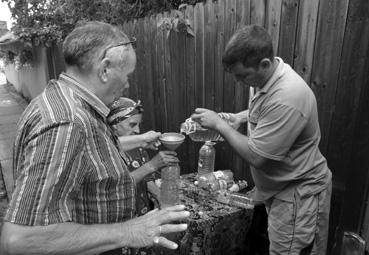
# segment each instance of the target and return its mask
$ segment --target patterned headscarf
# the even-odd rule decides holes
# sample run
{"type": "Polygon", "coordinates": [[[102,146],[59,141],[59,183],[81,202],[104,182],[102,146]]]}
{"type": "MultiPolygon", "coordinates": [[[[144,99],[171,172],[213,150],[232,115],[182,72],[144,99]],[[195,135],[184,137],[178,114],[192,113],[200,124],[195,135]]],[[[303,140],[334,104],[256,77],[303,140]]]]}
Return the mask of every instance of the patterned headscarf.
{"type": "Polygon", "coordinates": [[[136,114],[140,114],[143,112],[143,108],[140,99],[136,102],[129,98],[123,97],[121,97],[113,103],[110,108],[110,112],[107,118],[108,120],[109,125],[114,125],[136,114]]]}

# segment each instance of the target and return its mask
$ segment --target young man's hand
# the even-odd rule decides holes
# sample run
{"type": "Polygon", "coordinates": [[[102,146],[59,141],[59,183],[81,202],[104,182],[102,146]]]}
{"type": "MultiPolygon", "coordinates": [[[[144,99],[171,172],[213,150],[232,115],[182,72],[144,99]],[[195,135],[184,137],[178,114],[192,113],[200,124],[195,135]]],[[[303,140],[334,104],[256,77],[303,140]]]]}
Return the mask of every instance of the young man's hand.
{"type": "Polygon", "coordinates": [[[203,108],[196,108],[194,113],[191,116],[192,120],[193,120],[199,123],[202,127],[207,128],[213,129],[217,130],[217,125],[223,121],[219,115],[215,112],[211,110],[203,108]]]}

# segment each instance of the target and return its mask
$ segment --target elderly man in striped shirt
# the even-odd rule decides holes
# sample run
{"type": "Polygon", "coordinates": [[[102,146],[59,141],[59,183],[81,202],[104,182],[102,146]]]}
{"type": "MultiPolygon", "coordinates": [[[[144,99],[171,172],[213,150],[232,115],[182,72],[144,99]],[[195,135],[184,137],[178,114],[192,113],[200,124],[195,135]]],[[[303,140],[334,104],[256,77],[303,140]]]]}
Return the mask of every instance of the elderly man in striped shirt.
{"type": "Polygon", "coordinates": [[[122,247],[140,247],[158,245],[173,249],[178,245],[160,234],[183,231],[187,228],[187,224],[171,224],[172,221],[183,220],[190,214],[180,205],[152,212],[140,217],[135,218],[135,183],[119,153],[117,138],[107,124],[108,106],[121,95],[124,88],[128,87],[128,76],[135,70],[136,56],[133,47],[135,39],[130,39],[116,27],[100,22],[90,22],[74,29],[66,38],[63,44],[63,50],[66,66],[66,72],[61,74],[58,80],[52,80],[41,95],[32,100],[19,121],[14,150],[14,171],[16,179],[16,185],[3,226],[0,244],[0,254],[100,254],[117,254],[109,251],[122,247]]]}

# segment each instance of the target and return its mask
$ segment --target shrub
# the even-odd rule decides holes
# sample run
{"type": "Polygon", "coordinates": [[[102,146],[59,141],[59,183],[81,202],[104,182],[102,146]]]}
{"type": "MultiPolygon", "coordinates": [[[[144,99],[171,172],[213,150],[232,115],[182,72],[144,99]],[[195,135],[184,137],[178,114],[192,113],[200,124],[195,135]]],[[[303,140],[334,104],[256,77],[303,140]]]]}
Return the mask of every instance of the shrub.
{"type": "Polygon", "coordinates": [[[122,24],[128,20],[142,17],[167,10],[176,9],[182,4],[194,4],[203,0],[110,0],[17,0],[0,0],[7,3],[12,14],[12,18],[16,21],[11,31],[27,46],[43,44],[49,46],[53,43],[61,40],[73,29],[77,22],[82,21],[96,20],[114,24],[122,24]]]}

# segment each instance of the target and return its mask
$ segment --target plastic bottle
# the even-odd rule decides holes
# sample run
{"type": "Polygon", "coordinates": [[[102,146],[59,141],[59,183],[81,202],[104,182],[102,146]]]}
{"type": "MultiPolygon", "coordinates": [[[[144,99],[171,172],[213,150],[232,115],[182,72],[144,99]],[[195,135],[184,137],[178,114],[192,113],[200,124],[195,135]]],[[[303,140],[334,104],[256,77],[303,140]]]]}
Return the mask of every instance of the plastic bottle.
{"type": "Polygon", "coordinates": [[[216,179],[233,180],[233,172],[231,170],[227,169],[228,170],[220,170],[213,172],[213,176],[214,175],[216,179]]]}
{"type": "Polygon", "coordinates": [[[252,199],[248,196],[242,193],[231,193],[229,196],[229,205],[235,206],[247,209],[254,208],[254,204],[252,199]]]}
{"type": "Polygon", "coordinates": [[[218,186],[221,187],[227,187],[232,186],[233,182],[233,174],[231,170],[220,170],[213,172],[202,175],[198,177],[198,181],[197,183],[198,187],[205,189],[211,189],[212,185],[213,186],[215,190],[218,186]],[[226,182],[219,183],[219,180],[225,181],[226,182]]]}
{"type": "Polygon", "coordinates": [[[177,165],[169,166],[161,169],[161,175],[160,197],[160,208],[164,208],[178,204],[179,200],[179,196],[180,174],[180,168],[178,164],[177,165]]]}
{"type": "Polygon", "coordinates": [[[197,171],[199,177],[205,174],[214,172],[215,157],[216,151],[215,153],[214,143],[210,141],[206,141],[204,145],[201,147],[199,151],[198,167],[197,171]]]}
{"type": "Polygon", "coordinates": [[[229,188],[233,186],[234,182],[233,180],[216,179],[215,182],[209,184],[208,186],[208,190],[213,191],[223,190],[227,190],[229,188]]]}
{"type": "Polygon", "coordinates": [[[240,180],[236,182],[229,188],[227,189],[231,192],[239,192],[241,190],[245,189],[248,185],[247,181],[243,180],[240,180]]]}
{"type": "Polygon", "coordinates": [[[215,197],[217,201],[231,206],[234,206],[246,209],[250,209],[254,208],[254,204],[252,199],[247,195],[242,193],[231,193],[228,191],[219,190],[221,191],[216,192],[215,197]]]}

